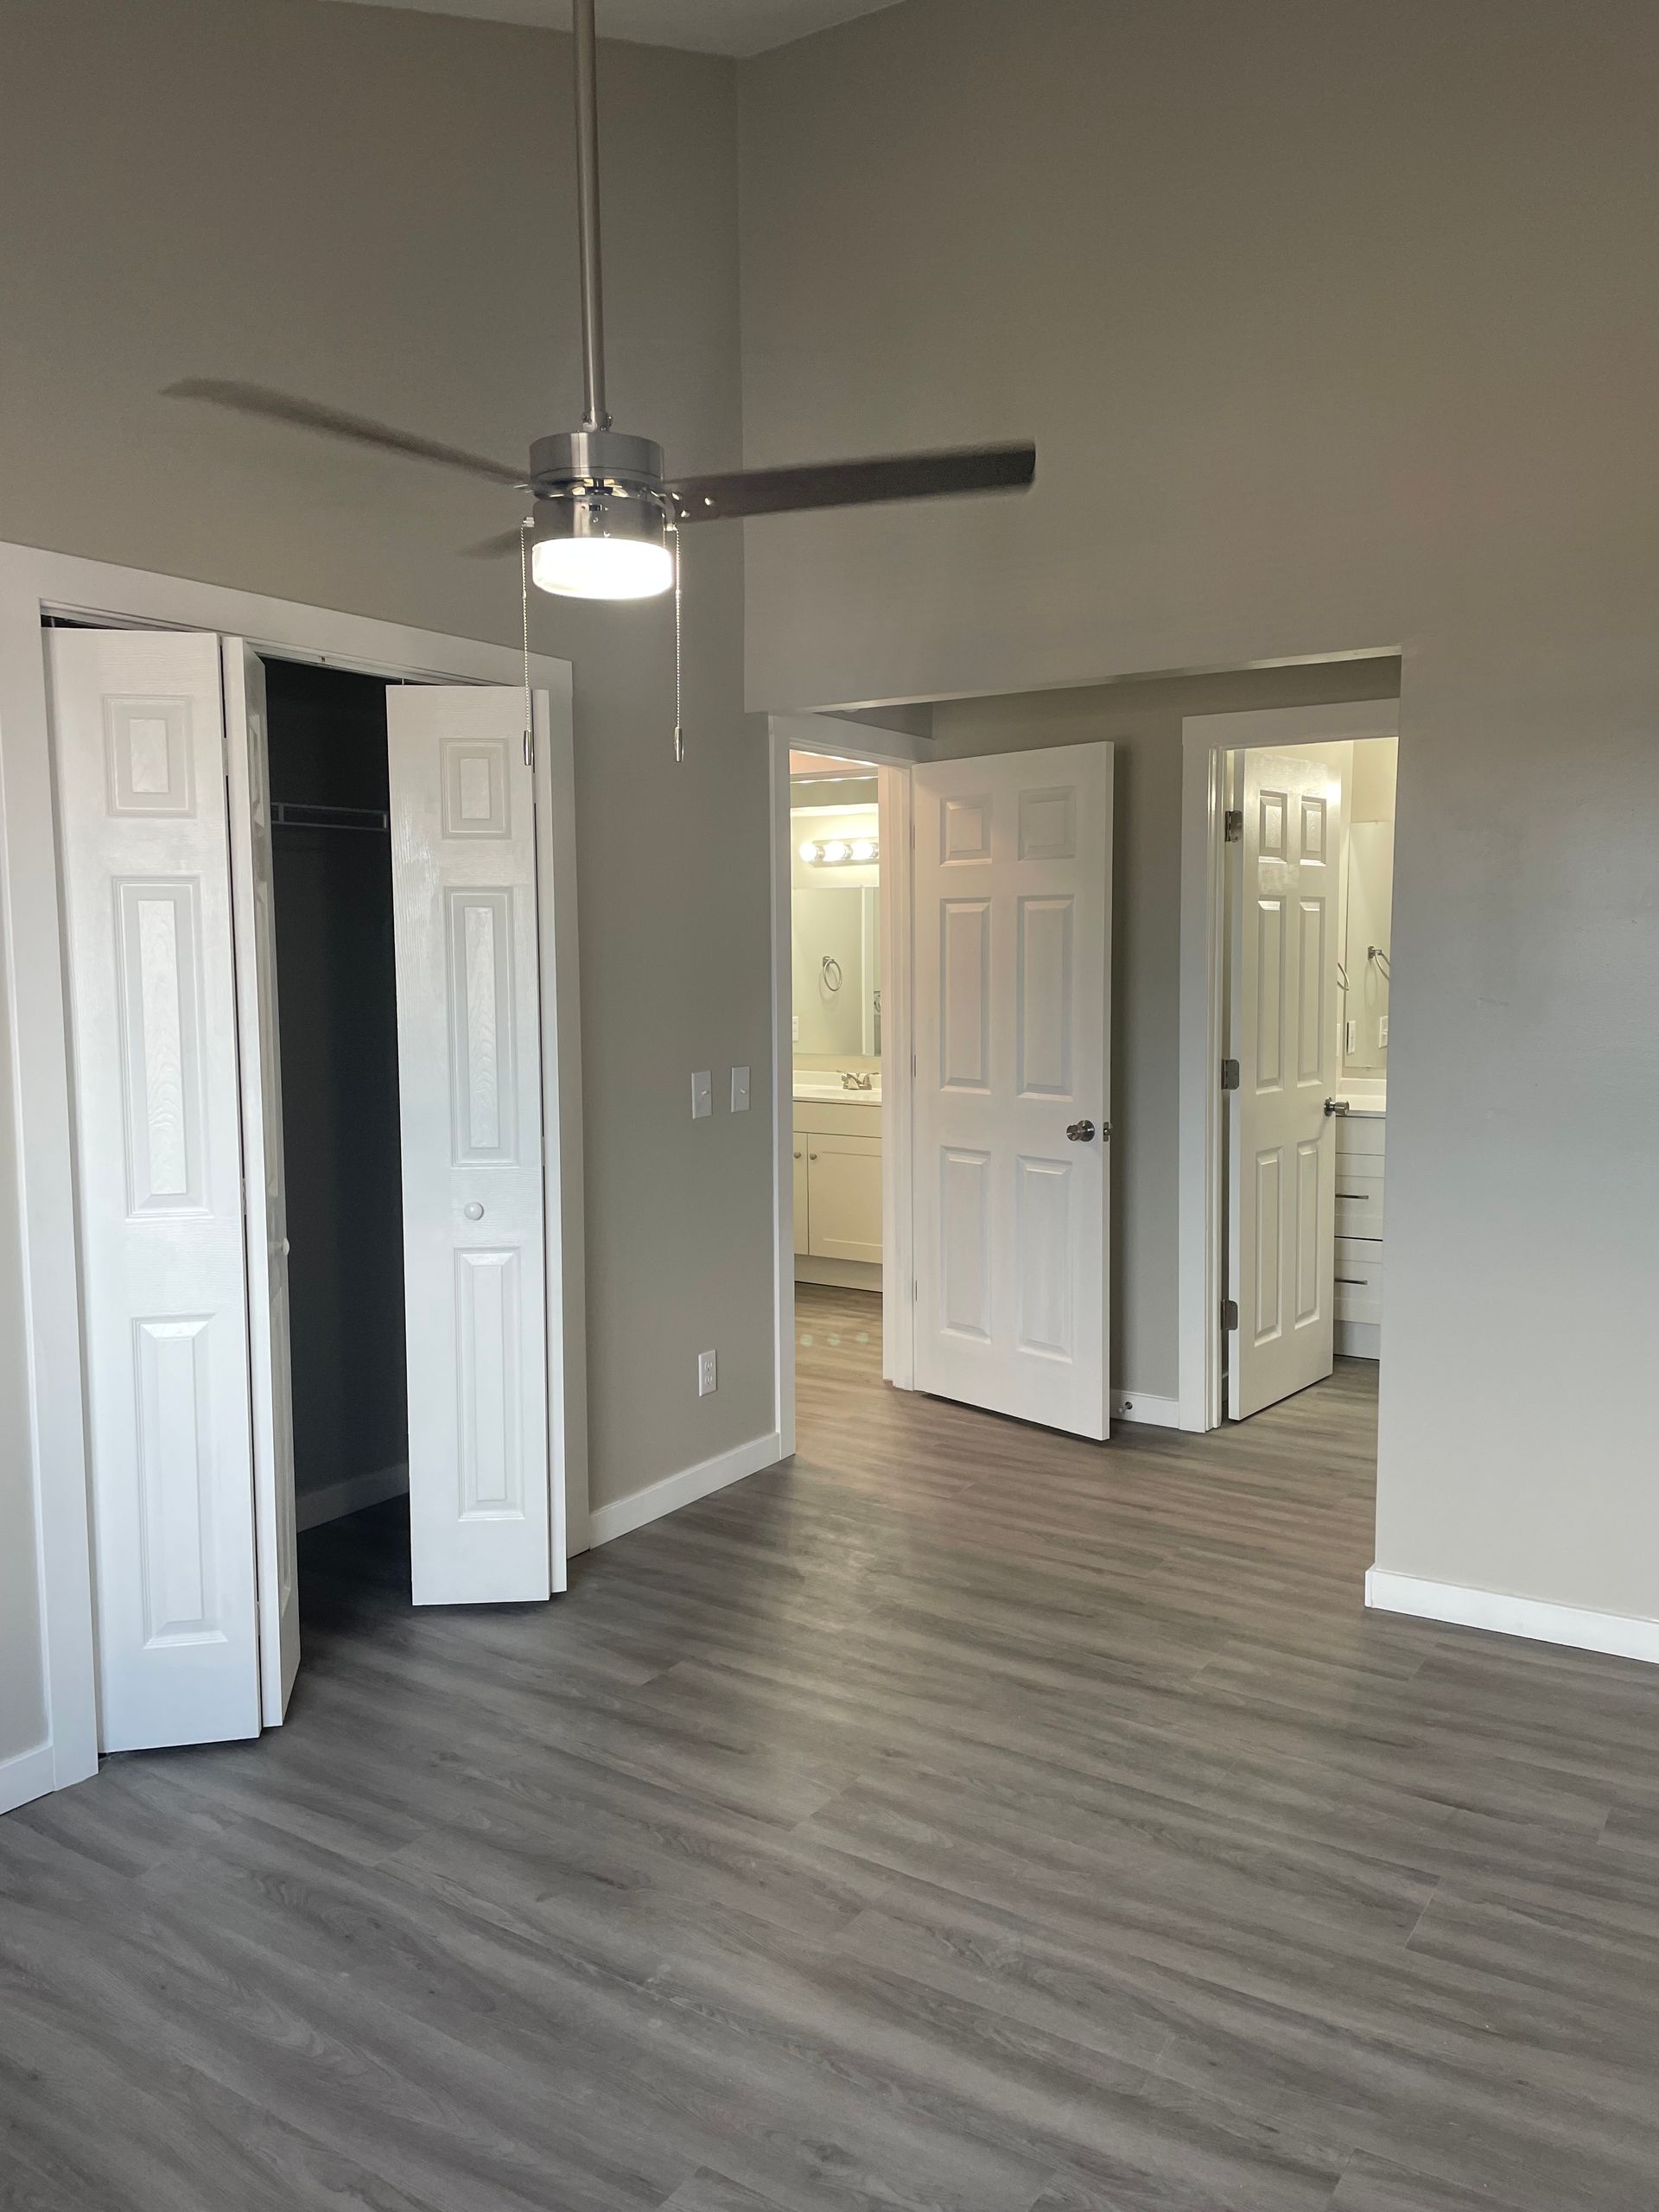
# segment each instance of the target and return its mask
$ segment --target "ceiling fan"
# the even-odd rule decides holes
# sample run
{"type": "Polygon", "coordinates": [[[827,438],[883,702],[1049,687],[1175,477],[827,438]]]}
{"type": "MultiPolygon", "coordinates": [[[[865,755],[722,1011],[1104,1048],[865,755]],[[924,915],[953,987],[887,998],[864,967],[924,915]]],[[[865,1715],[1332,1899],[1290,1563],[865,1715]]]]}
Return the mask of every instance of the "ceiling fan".
{"type": "Polygon", "coordinates": [[[1029,486],[1035,473],[1034,444],[987,446],[671,479],[664,478],[662,448],[647,438],[615,430],[606,406],[600,238],[594,0],[575,0],[575,104],[584,413],[581,429],[540,437],[531,445],[528,472],[263,385],[207,378],[188,378],[166,387],[167,396],[201,401],[449,467],[533,494],[533,511],[523,526],[474,550],[481,553],[518,551],[529,537],[531,580],[550,594],[588,599],[628,600],[655,596],[674,583],[678,530],[691,523],[1029,486]]]}

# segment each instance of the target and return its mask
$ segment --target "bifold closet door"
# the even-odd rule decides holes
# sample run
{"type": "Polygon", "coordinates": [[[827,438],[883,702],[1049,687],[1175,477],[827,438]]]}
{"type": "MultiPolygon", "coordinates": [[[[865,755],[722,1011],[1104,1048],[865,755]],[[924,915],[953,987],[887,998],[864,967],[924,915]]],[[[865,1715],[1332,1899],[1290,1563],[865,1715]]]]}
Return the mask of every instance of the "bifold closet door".
{"type": "Polygon", "coordinates": [[[409,1392],[412,1588],[416,1605],[547,1599],[556,1584],[551,1554],[536,826],[532,772],[524,760],[524,694],[499,688],[396,685],[387,692],[391,819],[409,1392]]]}
{"type": "Polygon", "coordinates": [[[78,1197],[95,1558],[102,1749],[113,1751],[255,1735],[262,1726],[236,990],[219,639],[206,634],[57,629],[48,634],[72,1022],[78,1197]]]}
{"type": "Polygon", "coordinates": [[[1229,1111],[1229,1289],[1238,1315],[1228,1356],[1229,1415],[1241,1420],[1332,1373],[1335,1137],[1324,1105],[1338,1082],[1338,902],[1344,824],[1344,787],[1339,758],[1289,750],[1247,752],[1241,772],[1243,823],[1233,897],[1229,1052],[1240,1070],[1229,1111]]]}
{"type": "Polygon", "coordinates": [[[267,1726],[283,1721],[300,1658],[290,1348],[287,1205],[283,1156],[274,880],[264,664],[243,639],[226,637],[222,650],[243,1128],[246,1176],[248,1309],[263,1714],[267,1726]]]}

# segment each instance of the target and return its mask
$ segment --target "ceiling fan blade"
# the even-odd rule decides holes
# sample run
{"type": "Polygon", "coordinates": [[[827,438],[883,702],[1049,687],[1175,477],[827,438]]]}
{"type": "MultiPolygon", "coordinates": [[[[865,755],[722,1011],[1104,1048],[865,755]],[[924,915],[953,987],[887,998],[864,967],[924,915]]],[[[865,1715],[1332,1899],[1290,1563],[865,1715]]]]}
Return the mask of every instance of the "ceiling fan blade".
{"type": "Polygon", "coordinates": [[[1035,475],[1035,444],[1026,444],[949,449],[893,456],[763,469],[677,480],[666,486],[681,504],[685,523],[1027,487],[1035,475]]]}
{"type": "Polygon", "coordinates": [[[188,378],[165,387],[162,396],[197,400],[400,454],[452,467],[499,483],[525,489],[524,472],[481,456],[322,404],[257,385],[207,378],[188,378]]]}
{"type": "Polygon", "coordinates": [[[522,527],[501,532],[462,549],[464,557],[478,559],[494,559],[517,555],[521,548],[522,527]]]}

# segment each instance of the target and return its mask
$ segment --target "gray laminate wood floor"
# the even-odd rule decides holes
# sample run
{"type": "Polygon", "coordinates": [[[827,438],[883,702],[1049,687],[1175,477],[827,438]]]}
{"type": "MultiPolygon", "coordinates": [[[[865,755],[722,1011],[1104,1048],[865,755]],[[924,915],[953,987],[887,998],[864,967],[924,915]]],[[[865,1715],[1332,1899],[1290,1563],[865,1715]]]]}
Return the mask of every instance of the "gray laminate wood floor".
{"type": "Polygon", "coordinates": [[[412,1614],[391,1507],[305,1541],[305,1662],[288,1726],[256,1745],[111,1759],[96,1780],[0,1822],[0,2202],[39,2212],[248,2212],[329,2206],[385,2212],[886,2212],[912,2206],[980,2212],[1616,2212],[1659,2204],[1659,1675],[1637,1666],[1366,1615],[1375,1390],[1365,1367],[1202,1443],[1131,1428],[1104,1451],[881,1388],[874,1300],[823,1292],[803,1296],[800,1458],[587,1558],[551,1609],[412,1614]]]}

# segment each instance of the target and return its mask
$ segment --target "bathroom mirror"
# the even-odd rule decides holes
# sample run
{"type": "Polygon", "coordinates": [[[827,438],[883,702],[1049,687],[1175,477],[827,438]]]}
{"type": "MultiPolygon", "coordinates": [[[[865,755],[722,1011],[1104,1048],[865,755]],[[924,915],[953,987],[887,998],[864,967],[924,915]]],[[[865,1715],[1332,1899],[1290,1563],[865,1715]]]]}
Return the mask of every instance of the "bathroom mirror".
{"type": "Polygon", "coordinates": [[[1353,1073],[1382,1075],[1386,1072],[1392,910],[1394,823],[1390,821],[1354,821],[1349,829],[1346,933],[1344,959],[1347,984],[1344,1002],[1344,1067],[1353,1073]]]}
{"type": "Polygon", "coordinates": [[[793,1007],[798,1027],[793,1046],[798,1054],[868,1058],[880,1053],[880,948],[878,893],[874,887],[831,883],[794,891],[792,900],[793,1007]]]}

